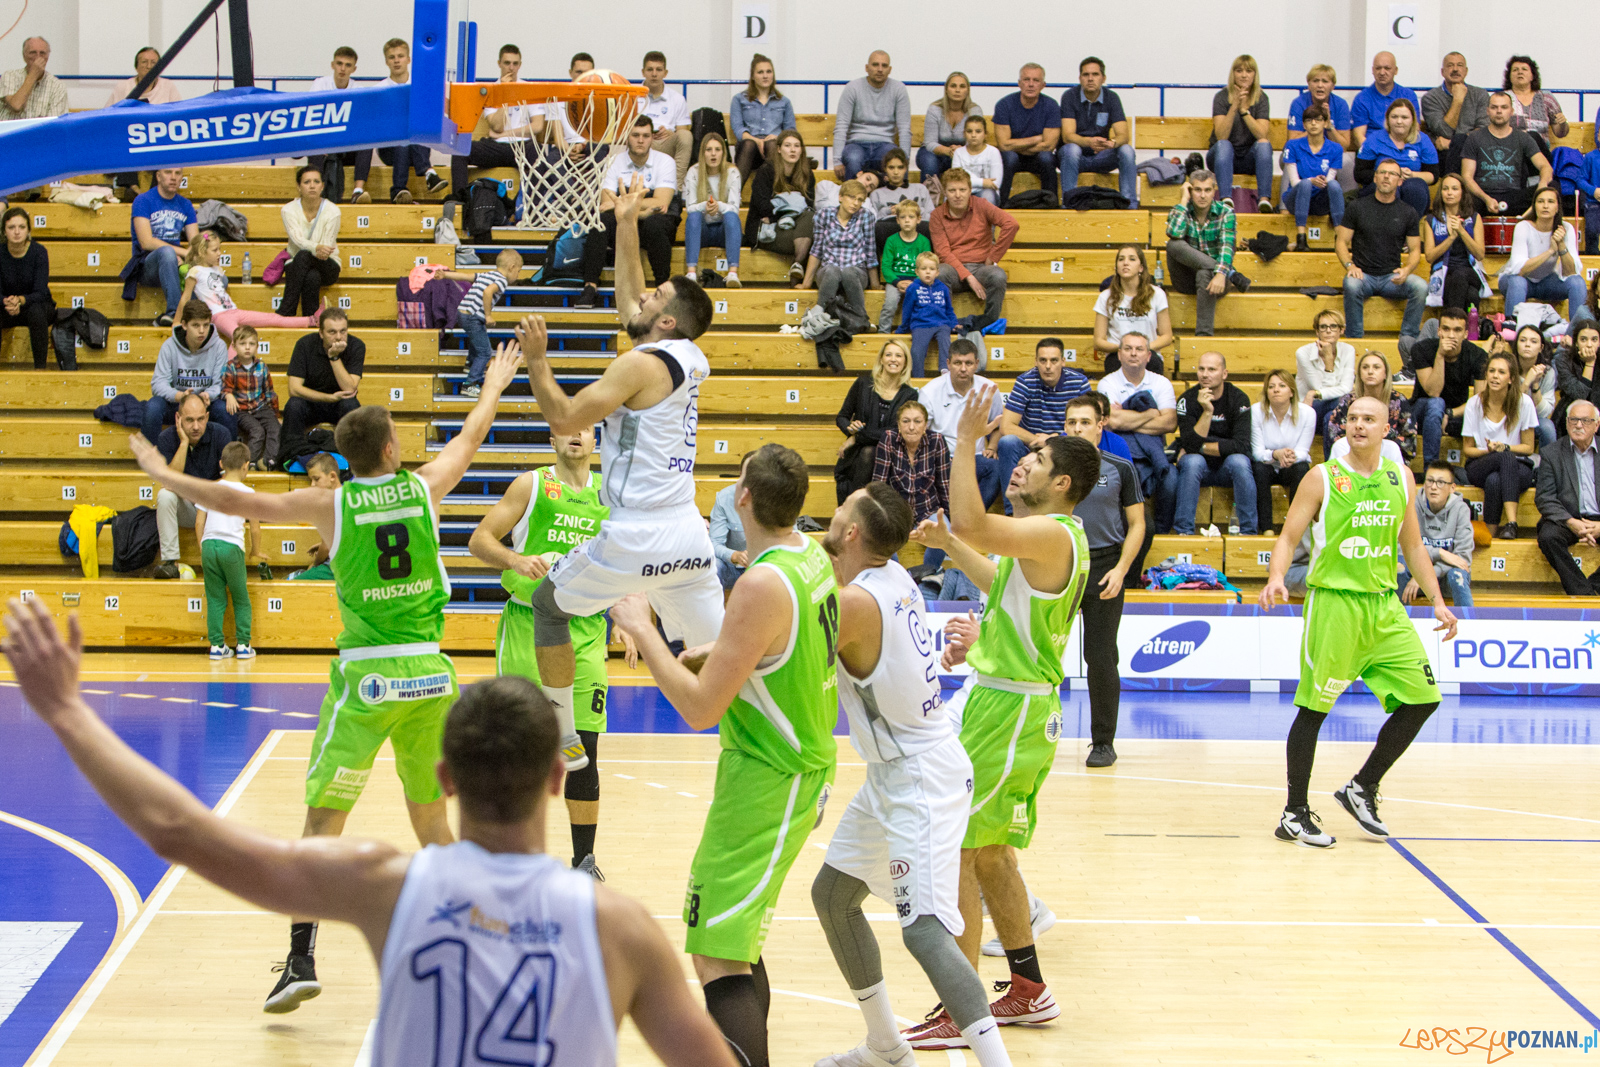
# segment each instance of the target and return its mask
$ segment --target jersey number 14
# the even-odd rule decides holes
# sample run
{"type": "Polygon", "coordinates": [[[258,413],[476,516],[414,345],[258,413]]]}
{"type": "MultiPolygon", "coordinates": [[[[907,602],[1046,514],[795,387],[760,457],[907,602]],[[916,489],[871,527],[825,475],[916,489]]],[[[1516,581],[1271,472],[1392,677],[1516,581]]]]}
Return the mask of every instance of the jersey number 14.
{"type": "Polygon", "coordinates": [[[419,982],[436,982],[433,1067],[460,1067],[465,1063],[489,1062],[527,1067],[549,1067],[555,1047],[547,1038],[556,974],[556,959],[549,953],[526,953],[496,997],[485,1020],[470,1036],[468,972],[472,962],[468,945],[458,939],[446,938],[434,942],[414,952],[411,963],[412,977],[419,982]],[[470,1038],[472,1053],[470,1061],[466,1052],[470,1038]]]}

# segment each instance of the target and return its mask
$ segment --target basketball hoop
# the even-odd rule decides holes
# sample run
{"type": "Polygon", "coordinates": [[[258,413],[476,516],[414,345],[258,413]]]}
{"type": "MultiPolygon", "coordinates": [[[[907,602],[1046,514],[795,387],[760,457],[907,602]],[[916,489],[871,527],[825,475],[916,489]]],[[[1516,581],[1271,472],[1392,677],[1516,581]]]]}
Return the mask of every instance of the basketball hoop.
{"type": "Polygon", "coordinates": [[[599,199],[609,151],[623,141],[647,92],[645,86],[632,84],[613,72],[596,70],[582,75],[577,81],[482,84],[455,84],[450,87],[450,117],[463,132],[470,132],[487,106],[523,107],[529,119],[542,109],[548,141],[542,143],[519,138],[510,142],[519,173],[522,210],[515,224],[518,229],[562,231],[574,225],[584,232],[601,228],[599,199]]]}

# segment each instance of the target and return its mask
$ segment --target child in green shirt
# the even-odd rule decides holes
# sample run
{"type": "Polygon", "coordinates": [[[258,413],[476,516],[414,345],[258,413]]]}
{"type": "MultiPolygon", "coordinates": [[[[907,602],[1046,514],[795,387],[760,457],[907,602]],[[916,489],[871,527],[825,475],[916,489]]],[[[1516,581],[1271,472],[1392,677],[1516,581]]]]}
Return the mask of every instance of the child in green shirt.
{"type": "Polygon", "coordinates": [[[904,291],[917,276],[916,261],[919,254],[932,251],[930,239],[917,231],[921,218],[921,210],[915,201],[907,199],[899,202],[894,209],[899,231],[887,238],[881,258],[880,272],[886,295],[879,318],[879,333],[893,333],[898,310],[904,291]]]}

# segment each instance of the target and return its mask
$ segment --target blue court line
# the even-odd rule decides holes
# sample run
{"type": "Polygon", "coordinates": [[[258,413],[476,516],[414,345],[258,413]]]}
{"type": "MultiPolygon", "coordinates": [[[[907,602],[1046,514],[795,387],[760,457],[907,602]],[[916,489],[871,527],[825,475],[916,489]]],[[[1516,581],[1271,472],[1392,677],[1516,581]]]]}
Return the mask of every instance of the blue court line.
{"type": "Polygon", "coordinates": [[[1562,839],[1475,837],[1416,837],[1409,836],[1401,838],[1393,838],[1389,840],[1460,842],[1545,843],[1600,843],[1600,839],[1562,839]]]}
{"type": "Polygon", "coordinates": [[[1500,944],[1592,1026],[1600,1029],[1600,1016],[1588,1008],[1503,933],[1441,878],[1397,840],[1388,837],[1387,843],[1419,871],[1476,923],[1500,944]]]}

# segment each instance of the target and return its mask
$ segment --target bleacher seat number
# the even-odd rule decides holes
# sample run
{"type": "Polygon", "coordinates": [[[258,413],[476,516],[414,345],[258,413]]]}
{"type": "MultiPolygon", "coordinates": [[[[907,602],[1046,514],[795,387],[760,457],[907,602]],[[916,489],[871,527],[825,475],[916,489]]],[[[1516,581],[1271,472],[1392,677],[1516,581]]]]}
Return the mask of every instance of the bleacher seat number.
{"type": "Polygon", "coordinates": [[[128,340],[118,340],[116,343],[116,348],[115,350],[117,354],[127,354],[131,353],[131,342],[128,340]]]}
{"type": "Polygon", "coordinates": [[[726,258],[720,258],[720,257],[715,260],[715,269],[719,271],[726,271],[728,262],[726,258]]]}
{"type": "Polygon", "coordinates": [[[423,231],[431,231],[435,229],[435,218],[431,217],[424,217],[421,221],[423,231]]]}
{"type": "Polygon", "coordinates": [[[271,299],[271,307],[273,311],[277,311],[280,309],[282,297],[278,296],[273,296],[271,299]]]}
{"type": "Polygon", "coordinates": [[[1270,550],[1258,550],[1257,555],[1257,564],[1261,566],[1270,566],[1272,554],[1270,550]]]}
{"type": "Polygon", "coordinates": [[[276,597],[272,597],[267,599],[267,611],[275,613],[281,613],[283,609],[283,602],[281,598],[276,597]]]}
{"type": "Polygon", "coordinates": [[[1175,558],[1177,562],[1185,564],[1190,564],[1193,562],[1191,553],[1176,553],[1175,558]]]}
{"type": "Polygon", "coordinates": [[[363,256],[353,254],[348,257],[349,266],[353,268],[357,268],[362,266],[363,256]]]}
{"type": "Polygon", "coordinates": [[[1052,260],[1050,263],[1050,273],[1054,275],[1062,275],[1064,272],[1064,262],[1061,260],[1052,260]]]}
{"type": "Polygon", "coordinates": [[[203,598],[197,597],[187,597],[187,609],[189,613],[200,613],[203,609],[203,598]]]}
{"type": "Polygon", "coordinates": [[[1077,356],[1078,354],[1076,349],[1065,349],[1063,352],[1063,358],[1065,362],[1077,363],[1077,356]]]}
{"type": "Polygon", "coordinates": [[[21,602],[26,603],[31,602],[35,595],[35,591],[31,589],[21,589],[18,594],[21,602]]]}
{"type": "Polygon", "coordinates": [[[338,299],[338,307],[343,310],[349,310],[351,307],[351,298],[348,296],[340,296],[338,299]]]}
{"type": "Polygon", "coordinates": [[[357,228],[370,228],[370,217],[366,215],[358,215],[356,218],[356,224],[357,228]]]}
{"type": "Polygon", "coordinates": [[[292,556],[296,553],[297,543],[292,540],[285,540],[281,542],[281,554],[287,556],[292,556]]]}
{"type": "Polygon", "coordinates": [[[422,266],[426,264],[427,260],[427,256],[416,256],[414,259],[414,266],[422,266]]]}
{"type": "Polygon", "coordinates": [[[76,501],[76,487],[72,485],[64,485],[62,488],[62,499],[65,501],[76,501]]]}
{"type": "Polygon", "coordinates": [[[113,385],[107,385],[103,387],[103,399],[113,399],[117,394],[117,387],[113,385]]]}
{"type": "Polygon", "coordinates": [[[389,391],[389,398],[391,402],[403,402],[405,397],[404,387],[391,387],[389,391]]]}
{"type": "Polygon", "coordinates": [[[1003,347],[996,346],[991,348],[989,353],[991,361],[1004,361],[1005,357],[1005,351],[1003,347]]]}
{"type": "Polygon", "coordinates": [[[154,499],[154,487],[149,485],[139,486],[139,492],[138,496],[141,501],[148,501],[154,499]]]}
{"type": "Polygon", "coordinates": [[[726,314],[728,310],[728,304],[726,300],[716,300],[714,306],[714,310],[716,314],[726,314]]]}
{"type": "Polygon", "coordinates": [[[1507,559],[1504,557],[1490,557],[1490,570],[1493,572],[1505,572],[1507,569],[1507,559]]]}
{"type": "Polygon", "coordinates": [[[1322,237],[1322,229],[1318,226],[1308,226],[1308,240],[1320,240],[1322,237]]]}
{"type": "Polygon", "coordinates": [[[186,175],[180,178],[180,182],[179,189],[185,189],[189,188],[189,179],[186,175]]]}
{"type": "Polygon", "coordinates": [[[84,307],[84,296],[73,296],[71,299],[71,307],[75,309],[84,307]]]}
{"type": "Polygon", "coordinates": [[[1450,463],[1455,464],[1459,464],[1461,460],[1461,452],[1457,449],[1447,450],[1447,458],[1450,463]]]}
{"type": "Polygon", "coordinates": [[[86,262],[89,267],[100,267],[100,253],[96,251],[87,253],[86,262]]]}
{"type": "Polygon", "coordinates": [[[258,340],[258,355],[268,355],[271,351],[270,342],[265,340],[258,340]]]}
{"type": "Polygon", "coordinates": [[[224,268],[232,266],[233,258],[231,253],[221,253],[219,259],[219,265],[224,268]]]}
{"type": "Polygon", "coordinates": [[[1585,271],[1587,280],[1591,282],[1593,281],[1597,274],[1600,274],[1600,268],[1589,267],[1585,271]]]}
{"type": "Polygon", "coordinates": [[[120,599],[119,595],[113,594],[104,597],[104,610],[109,611],[115,611],[119,610],[120,604],[120,599]]]}
{"type": "Polygon", "coordinates": [[[727,454],[729,450],[728,441],[724,440],[714,440],[713,445],[713,450],[714,454],[727,454]]]}
{"type": "Polygon", "coordinates": [[[402,341],[397,343],[397,354],[402,355],[411,355],[411,343],[407,341],[402,341]]]}
{"type": "Polygon", "coordinates": [[[78,444],[80,448],[89,448],[93,447],[93,439],[92,434],[83,433],[78,435],[78,444]]]}
{"type": "Polygon", "coordinates": [[[799,304],[798,300],[788,300],[785,305],[785,313],[789,315],[798,314],[799,304]]]}
{"type": "Polygon", "coordinates": [[[785,398],[787,403],[798,403],[800,398],[799,390],[795,389],[786,390],[786,396],[785,398]]]}
{"type": "Polygon", "coordinates": [[[46,227],[48,221],[47,216],[41,215],[35,215],[33,218],[33,227],[37,229],[46,227]]]}

